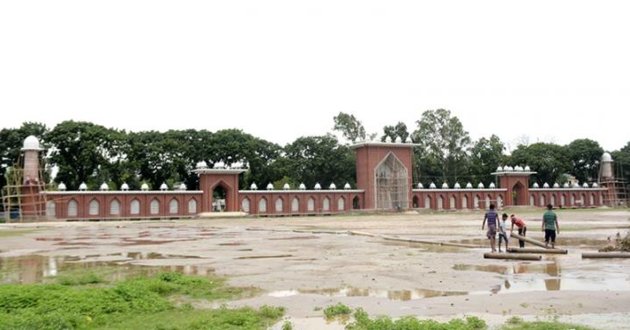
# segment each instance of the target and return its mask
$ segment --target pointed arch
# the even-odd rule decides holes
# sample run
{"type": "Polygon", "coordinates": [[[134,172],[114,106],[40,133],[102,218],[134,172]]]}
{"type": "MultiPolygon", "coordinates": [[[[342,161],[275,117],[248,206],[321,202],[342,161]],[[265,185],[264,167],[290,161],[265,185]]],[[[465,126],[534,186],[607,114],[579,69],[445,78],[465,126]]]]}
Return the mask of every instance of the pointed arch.
{"type": "Polygon", "coordinates": [[[52,219],[56,218],[56,203],[53,201],[48,201],[46,204],[46,214],[47,218],[52,219]]]}
{"type": "Polygon", "coordinates": [[[439,195],[437,199],[437,208],[438,210],[442,210],[444,207],[444,199],[442,195],[439,195]]]}
{"type": "Polygon", "coordinates": [[[570,196],[570,206],[574,206],[576,201],[576,197],[575,193],[571,193],[570,196]]]}
{"type": "Polygon", "coordinates": [[[473,205],[475,209],[480,209],[480,199],[479,195],[475,195],[473,199],[473,205]]]}
{"type": "Polygon", "coordinates": [[[267,211],[267,199],[264,197],[263,197],[259,200],[258,207],[258,212],[261,213],[266,213],[267,211]]]}
{"type": "Polygon", "coordinates": [[[551,194],[550,203],[555,206],[556,204],[556,198],[555,194],[551,194]]]}
{"type": "Polygon", "coordinates": [[[95,199],[93,199],[89,202],[88,209],[88,213],[90,216],[99,215],[100,205],[99,201],[95,199]]]}
{"type": "Polygon", "coordinates": [[[424,201],[424,207],[425,209],[429,209],[433,206],[430,205],[432,204],[431,201],[431,196],[427,195],[426,194],[424,201]]]}
{"type": "Polygon", "coordinates": [[[419,208],[419,199],[417,195],[414,195],[412,199],[412,207],[415,208],[419,208]]]}
{"type": "Polygon", "coordinates": [[[308,198],[307,205],[307,211],[310,212],[314,212],[315,210],[315,200],[312,196],[308,198]]]}
{"type": "Polygon", "coordinates": [[[561,194],[560,199],[560,206],[565,206],[566,204],[566,196],[565,194],[561,194]]]}
{"type": "Polygon", "coordinates": [[[284,211],[283,206],[283,201],[282,197],[278,197],[275,202],[275,212],[278,213],[282,213],[284,211]]]}
{"type": "Polygon", "coordinates": [[[140,214],[140,201],[137,199],[133,199],[130,204],[130,214],[132,215],[136,215],[140,214]]]}
{"type": "Polygon", "coordinates": [[[496,198],[497,203],[496,207],[497,209],[501,209],[503,206],[503,196],[499,194],[498,196],[497,194],[497,200],[496,198]]]}
{"type": "Polygon", "coordinates": [[[110,215],[112,215],[117,216],[121,214],[121,204],[117,198],[114,198],[110,203],[110,215]]]}
{"type": "Polygon", "coordinates": [[[465,194],[462,198],[462,203],[461,208],[464,209],[468,209],[468,198],[465,194]]]}
{"type": "Polygon", "coordinates": [[[327,196],[326,195],[322,201],[322,207],[323,211],[330,211],[330,198],[327,196]]]}
{"type": "Polygon", "coordinates": [[[530,206],[535,206],[535,198],[534,194],[531,194],[530,197],[530,206]]]}
{"type": "Polygon", "coordinates": [[[352,208],[355,209],[360,209],[361,207],[360,200],[359,196],[355,195],[352,200],[352,208]]]}
{"type": "Polygon", "coordinates": [[[176,198],[172,198],[169,202],[169,214],[175,214],[179,213],[179,202],[176,198]]]}
{"type": "Polygon", "coordinates": [[[589,199],[590,205],[592,205],[590,206],[595,205],[595,194],[593,193],[591,193],[589,199]]]}
{"type": "Polygon", "coordinates": [[[539,197],[539,206],[545,206],[546,204],[546,197],[542,192],[539,197]]]}
{"type": "Polygon", "coordinates": [[[403,163],[393,152],[389,152],[376,167],[374,172],[375,188],[375,193],[376,207],[379,209],[391,209],[408,208],[408,198],[409,189],[408,184],[408,170],[403,163]]]}
{"type": "Polygon", "coordinates": [[[457,208],[456,203],[457,205],[457,198],[453,195],[451,195],[449,199],[449,209],[455,209],[457,208]]]}
{"type": "Polygon", "coordinates": [[[340,211],[345,211],[345,197],[342,196],[338,198],[337,203],[337,210],[340,211]]]}
{"type": "Polygon", "coordinates": [[[197,201],[195,198],[191,198],[188,202],[188,213],[191,214],[196,214],[197,212],[197,201]]]}
{"type": "Polygon", "coordinates": [[[71,199],[68,203],[67,208],[67,213],[69,217],[76,217],[78,214],[78,203],[75,199],[71,199]]]}
{"type": "Polygon", "coordinates": [[[292,200],[291,205],[291,211],[294,212],[299,212],[299,207],[300,203],[298,197],[294,197],[292,200]]]}
{"type": "Polygon", "coordinates": [[[150,214],[152,215],[156,215],[160,213],[160,203],[158,199],[156,198],[154,198],[150,203],[150,214]]]}
{"type": "Polygon", "coordinates": [[[249,198],[247,197],[245,197],[241,202],[241,208],[243,212],[249,213],[250,211],[250,205],[251,203],[249,198]]]}

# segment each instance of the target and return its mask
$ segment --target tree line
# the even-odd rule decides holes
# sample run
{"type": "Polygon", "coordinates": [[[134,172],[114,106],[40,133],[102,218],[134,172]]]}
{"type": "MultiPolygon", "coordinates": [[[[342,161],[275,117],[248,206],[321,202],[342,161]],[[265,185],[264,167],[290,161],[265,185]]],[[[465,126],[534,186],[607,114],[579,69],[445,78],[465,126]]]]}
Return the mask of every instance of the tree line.
{"type": "MultiPolygon", "coordinates": [[[[97,189],[104,181],[114,190],[126,183],[133,189],[138,189],[145,182],[154,190],[164,182],[171,187],[183,183],[190,188],[198,188],[198,178],[192,171],[198,162],[204,161],[211,167],[219,161],[229,166],[235,163],[245,164],[248,170],[240,179],[241,188],[249,187],[254,182],[261,188],[272,182],[278,190],[286,183],[296,188],[301,182],[311,189],[318,182],[324,187],[334,183],[339,186],[348,182],[355,187],[355,157],[350,145],[366,139],[395,140],[399,137],[404,141],[410,138],[416,145],[414,153],[413,183],[421,182],[426,186],[434,181],[438,186],[445,182],[452,186],[456,181],[463,185],[467,182],[488,184],[494,180],[491,174],[500,165],[528,165],[537,173],[531,180],[541,183],[565,183],[571,173],[581,182],[597,182],[600,157],[604,151],[597,142],[586,138],[576,140],[566,145],[550,143],[521,144],[508,155],[504,144],[495,134],[473,141],[458,118],[445,109],[424,111],[411,132],[403,122],[384,126],[381,133],[368,133],[360,120],[353,115],[341,112],[333,118],[333,130],[341,136],[330,133],[319,136],[300,137],[284,146],[258,138],[237,129],[228,129],[212,132],[205,130],[182,130],[130,132],[106,127],[89,122],[65,121],[50,129],[41,123],[25,122],[18,128],[7,128],[0,130],[0,188],[7,184],[7,175],[19,156],[23,141],[29,135],[35,135],[46,150],[43,154],[46,159],[45,174],[56,183],[64,182],[69,190],[77,189],[83,181],[91,189],[97,189]]],[[[620,150],[611,152],[613,159],[621,165],[620,174],[630,182],[630,142],[620,150]]]]}

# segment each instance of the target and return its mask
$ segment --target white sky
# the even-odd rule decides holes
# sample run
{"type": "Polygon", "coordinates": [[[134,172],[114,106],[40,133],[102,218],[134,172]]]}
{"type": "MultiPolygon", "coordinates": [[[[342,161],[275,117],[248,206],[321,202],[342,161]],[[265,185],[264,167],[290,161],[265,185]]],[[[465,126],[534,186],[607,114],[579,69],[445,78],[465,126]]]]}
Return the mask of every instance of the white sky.
{"type": "Polygon", "coordinates": [[[240,128],[253,135],[284,145],[303,135],[321,135],[332,130],[334,116],[341,111],[356,115],[370,131],[382,133],[382,127],[404,121],[412,131],[424,110],[442,108],[451,110],[475,139],[495,133],[512,146],[525,135],[532,142],[542,141],[566,144],[577,138],[592,138],[611,151],[623,147],[630,139],[630,1],[322,1],[86,1],[0,1],[0,127],[19,127],[23,121],[40,121],[51,127],[64,120],[83,120],[127,130],[208,129],[240,128]]]}

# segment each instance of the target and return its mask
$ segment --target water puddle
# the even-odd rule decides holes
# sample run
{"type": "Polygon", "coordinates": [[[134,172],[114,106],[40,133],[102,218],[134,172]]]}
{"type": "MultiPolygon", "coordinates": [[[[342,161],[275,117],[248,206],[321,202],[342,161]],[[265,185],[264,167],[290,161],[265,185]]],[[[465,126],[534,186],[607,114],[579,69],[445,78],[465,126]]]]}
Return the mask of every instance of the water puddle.
{"type": "Polygon", "coordinates": [[[390,300],[405,301],[428,298],[446,296],[466,295],[468,292],[452,291],[441,291],[424,289],[402,290],[387,290],[367,288],[346,287],[342,288],[310,289],[285,290],[275,291],[268,293],[268,296],[281,298],[294,296],[302,294],[309,294],[322,295],[330,297],[369,297],[386,298],[390,300]]]}
{"type": "Polygon", "coordinates": [[[47,282],[64,273],[76,270],[92,270],[107,269],[105,276],[108,280],[121,280],[132,276],[145,275],[149,276],[164,271],[174,271],[189,275],[200,275],[205,276],[215,272],[213,268],[207,265],[183,265],[153,266],[137,265],[129,262],[137,260],[170,259],[185,259],[200,258],[196,256],[172,255],[155,253],[135,252],[127,253],[114,253],[102,255],[68,256],[49,256],[33,255],[14,257],[0,258],[0,284],[16,283],[29,284],[47,282]]]}
{"type": "Polygon", "coordinates": [[[282,258],[291,257],[294,255],[288,254],[283,254],[279,255],[265,255],[249,256],[245,256],[233,258],[236,259],[258,259],[277,258],[282,258]]]}
{"type": "MultiPolygon", "coordinates": [[[[477,271],[494,273],[503,275],[502,283],[492,286],[489,291],[493,293],[507,293],[541,291],[630,291],[630,277],[621,265],[609,265],[576,271],[563,271],[559,262],[555,258],[552,262],[540,263],[515,263],[508,265],[478,265],[456,264],[453,269],[459,271],[477,271]]],[[[470,294],[488,294],[487,290],[477,292],[470,292],[470,294]]]]}

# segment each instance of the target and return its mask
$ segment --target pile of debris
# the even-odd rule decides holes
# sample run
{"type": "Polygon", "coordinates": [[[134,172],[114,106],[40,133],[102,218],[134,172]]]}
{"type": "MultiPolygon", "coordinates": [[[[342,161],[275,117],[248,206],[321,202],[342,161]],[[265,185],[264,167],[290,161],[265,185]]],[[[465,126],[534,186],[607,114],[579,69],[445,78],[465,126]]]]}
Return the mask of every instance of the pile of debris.
{"type": "Polygon", "coordinates": [[[630,233],[629,231],[623,239],[618,231],[615,236],[615,240],[613,241],[612,242],[611,237],[608,237],[608,242],[609,242],[607,246],[599,250],[599,252],[608,252],[617,251],[630,252],[630,233]]]}

